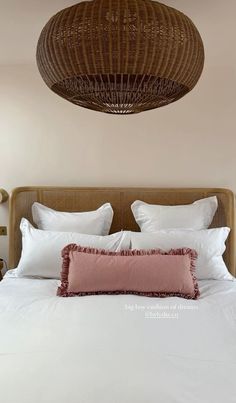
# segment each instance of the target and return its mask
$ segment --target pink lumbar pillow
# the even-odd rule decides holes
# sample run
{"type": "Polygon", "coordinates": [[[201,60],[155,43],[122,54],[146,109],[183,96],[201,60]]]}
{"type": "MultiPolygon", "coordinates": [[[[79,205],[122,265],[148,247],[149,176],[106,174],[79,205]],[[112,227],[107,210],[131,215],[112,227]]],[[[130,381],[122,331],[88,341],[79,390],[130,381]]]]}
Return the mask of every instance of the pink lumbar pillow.
{"type": "Polygon", "coordinates": [[[78,295],[78,296],[102,294],[134,294],[153,297],[177,296],[190,299],[196,299],[199,295],[198,285],[194,274],[197,255],[196,251],[189,249],[178,249],[167,252],[156,250],[143,251],[139,250],[132,250],[117,252],[113,252],[83,247],[72,244],[64,248],[62,252],[63,262],[61,277],[61,285],[58,289],[57,295],[65,297],[78,295]]]}

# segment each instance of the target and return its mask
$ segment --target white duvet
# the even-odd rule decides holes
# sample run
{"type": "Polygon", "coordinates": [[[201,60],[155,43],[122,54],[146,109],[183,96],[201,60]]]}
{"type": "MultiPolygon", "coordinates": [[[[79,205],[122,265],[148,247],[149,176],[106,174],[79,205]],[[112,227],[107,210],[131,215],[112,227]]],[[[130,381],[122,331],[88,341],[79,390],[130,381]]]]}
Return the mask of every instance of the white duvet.
{"type": "Polygon", "coordinates": [[[19,279],[6,277],[0,284],[0,403],[161,403],[236,403],[236,282],[228,281],[200,281],[201,298],[197,301],[190,301],[178,298],[154,299],[135,296],[97,296],[66,298],[55,297],[58,280],[19,279]]]}

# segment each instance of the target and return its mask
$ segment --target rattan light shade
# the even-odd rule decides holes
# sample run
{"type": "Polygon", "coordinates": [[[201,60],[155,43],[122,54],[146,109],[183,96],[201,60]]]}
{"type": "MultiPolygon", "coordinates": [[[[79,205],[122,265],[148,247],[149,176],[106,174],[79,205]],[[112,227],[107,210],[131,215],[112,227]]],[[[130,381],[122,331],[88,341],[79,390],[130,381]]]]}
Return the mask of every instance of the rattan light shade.
{"type": "Polygon", "coordinates": [[[155,1],[147,0],[94,0],[85,1],[63,10],[50,19],[44,28],[39,39],[37,50],[37,59],[38,67],[43,79],[50,89],[62,97],[75,104],[93,110],[117,114],[125,114],[136,113],[170,104],[187,94],[196,84],[202,72],[204,61],[204,50],[202,41],[199,33],[191,20],[182,13],[172,8],[155,1]]]}

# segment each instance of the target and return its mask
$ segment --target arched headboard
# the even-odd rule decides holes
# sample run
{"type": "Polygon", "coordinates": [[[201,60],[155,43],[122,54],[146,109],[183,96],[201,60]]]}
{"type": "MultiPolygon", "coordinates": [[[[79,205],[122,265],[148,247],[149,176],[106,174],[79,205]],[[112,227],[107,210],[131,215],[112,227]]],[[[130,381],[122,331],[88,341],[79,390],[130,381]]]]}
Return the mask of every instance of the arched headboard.
{"type": "Polygon", "coordinates": [[[235,235],[234,212],[234,194],[229,190],[225,189],[203,188],[104,188],[102,187],[96,188],[64,187],[23,187],[13,190],[10,201],[10,216],[9,229],[10,233],[9,246],[9,266],[12,268],[17,266],[21,253],[21,235],[19,227],[22,216],[32,221],[31,207],[33,202],[37,201],[47,206],[57,210],[66,211],[88,211],[96,209],[104,203],[109,202],[112,204],[114,211],[114,218],[111,230],[113,232],[124,230],[138,231],[139,229],[134,220],[130,207],[133,202],[138,199],[150,203],[168,205],[188,204],[205,197],[216,195],[218,199],[219,206],[215,216],[211,227],[227,226],[231,228],[231,232],[227,242],[227,246],[224,258],[228,268],[232,274],[235,274],[235,235]]]}

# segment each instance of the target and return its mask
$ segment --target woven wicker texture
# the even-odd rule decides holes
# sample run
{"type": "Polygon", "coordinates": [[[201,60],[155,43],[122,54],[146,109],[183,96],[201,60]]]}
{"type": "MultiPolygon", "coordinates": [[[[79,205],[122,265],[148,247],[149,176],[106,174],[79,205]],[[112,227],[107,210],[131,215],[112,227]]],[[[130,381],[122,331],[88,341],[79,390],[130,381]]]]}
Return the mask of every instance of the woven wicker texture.
{"type": "Polygon", "coordinates": [[[135,113],[167,105],[179,99],[192,90],[201,75],[204,63],[204,49],[200,35],[191,20],[182,13],[172,8],[157,2],[149,0],[95,0],[82,2],[59,12],[46,24],[40,36],[37,49],[37,61],[39,70],[45,82],[51,90],[74,104],[97,111],[118,114],[126,114],[135,113]]]}

